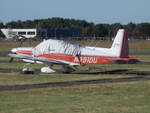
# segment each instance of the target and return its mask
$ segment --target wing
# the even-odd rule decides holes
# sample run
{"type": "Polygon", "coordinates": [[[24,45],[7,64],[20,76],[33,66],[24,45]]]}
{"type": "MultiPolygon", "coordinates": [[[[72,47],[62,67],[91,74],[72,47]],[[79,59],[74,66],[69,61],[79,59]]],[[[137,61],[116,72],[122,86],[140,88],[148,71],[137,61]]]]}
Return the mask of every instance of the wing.
{"type": "Polygon", "coordinates": [[[51,58],[50,58],[36,57],[28,55],[18,54],[8,54],[9,57],[18,58],[30,60],[35,61],[35,62],[38,61],[48,64],[53,64],[66,65],[79,65],[79,64],[66,61],[63,60],[59,60],[51,58]]]}

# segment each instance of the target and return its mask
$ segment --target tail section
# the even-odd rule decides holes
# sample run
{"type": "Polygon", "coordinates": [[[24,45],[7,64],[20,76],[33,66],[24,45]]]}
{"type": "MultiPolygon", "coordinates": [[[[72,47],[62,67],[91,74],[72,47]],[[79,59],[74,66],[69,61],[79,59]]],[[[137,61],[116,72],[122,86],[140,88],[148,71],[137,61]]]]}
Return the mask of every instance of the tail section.
{"type": "Polygon", "coordinates": [[[123,29],[119,29],[113,43],[111,49],[110,49],[113,54],[118,57],[123,58],[127,58],[129,54],[128,41],[128,35],[127,31],[126,31],[123,29]]]}
{"type": "Polygon", "coordinates": [[[9,35],[8,29],[1,29],[2,33],[4,34],[6,38],[10,38],[9,35]]]}

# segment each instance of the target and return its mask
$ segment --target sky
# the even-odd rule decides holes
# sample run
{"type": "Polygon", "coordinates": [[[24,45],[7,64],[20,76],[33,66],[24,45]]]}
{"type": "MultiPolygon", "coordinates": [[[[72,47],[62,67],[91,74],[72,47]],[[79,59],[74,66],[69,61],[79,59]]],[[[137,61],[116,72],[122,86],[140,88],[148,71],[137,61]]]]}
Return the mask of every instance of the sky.
{"type": "Polygon", "coordinates": [[[89,22],[92,22],[96,24],[101,23],[110,23],[108,24],[117,23],[126,24],[130,22],[138,23],[149,22],[150,22],[150,0],[0,0],[0,21],[4,23],[6,23],[11,21],[24,20],[22,21],[27,20],[42,19],[55,17],[70,18],[85,20],[89,22]]]}

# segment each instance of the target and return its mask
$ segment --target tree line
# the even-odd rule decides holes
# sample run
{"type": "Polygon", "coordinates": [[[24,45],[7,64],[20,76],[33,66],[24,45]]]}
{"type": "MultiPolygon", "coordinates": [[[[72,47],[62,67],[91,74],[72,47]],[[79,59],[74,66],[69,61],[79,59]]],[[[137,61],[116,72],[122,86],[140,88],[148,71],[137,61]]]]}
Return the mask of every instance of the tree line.
{"type": "MultiPolygon", "coordinates": [[[[114,37],[118,29],[119,29],[123,28],[128,30],[130,37],[136,38],[134,37],[142,38],[146,38],[150,37],[150,23],[142,23],[136,24],[132,22],[129,23],[125,25],[119,24],[121,23],[107,24],[95,24],[91,22],[88,22],[84,20],[69,19],[59,18],[49,18],[47,19],[40,19],[30,20],[22,21],[20,20],[16,21],[12,21],[5,24],[1,22],[0,25],[0,29],[3,28],[29,28],[46,29],[76,29],[81,30],[83,38],[84,37],[114,37]]],[[[1,35],[2,35],[1,31],[0,34],[1,35]]]]}

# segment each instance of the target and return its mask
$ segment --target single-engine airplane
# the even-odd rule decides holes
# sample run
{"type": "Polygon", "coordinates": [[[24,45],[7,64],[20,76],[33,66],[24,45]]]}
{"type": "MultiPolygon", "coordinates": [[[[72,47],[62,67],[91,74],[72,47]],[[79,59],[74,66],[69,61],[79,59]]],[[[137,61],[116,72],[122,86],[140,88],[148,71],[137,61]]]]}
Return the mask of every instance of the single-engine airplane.
{"type": "Polygon", "coordinates": [[[48,73],[52,73],[56,71],[52,69],[52,65],[58,64],[56,65],[62,65],[64,73],[65,72],[72,72],[72,68],[68,68],[68,66],[90,65],[93,64],[122,64],[135,63],[139,61],[135,58],[129,57],[128,40],[128,34],[125,29],[121,29],[119,30],[118,30],[117,34],[111,47],[112,48],[101,48],[97,47],[83,46],[76,44],[71,43],[60,40],[56,40],[50,39],[42,42],[38,45],[35,47],[24,47],[14,48],[12,49],[10,54],[7,54],[12,58],[19,58],[23,59],[23,61],[31,63],[43,63],[48,64],[48,67],[45,67],[41,68],[41,72],[48,73]]]}

